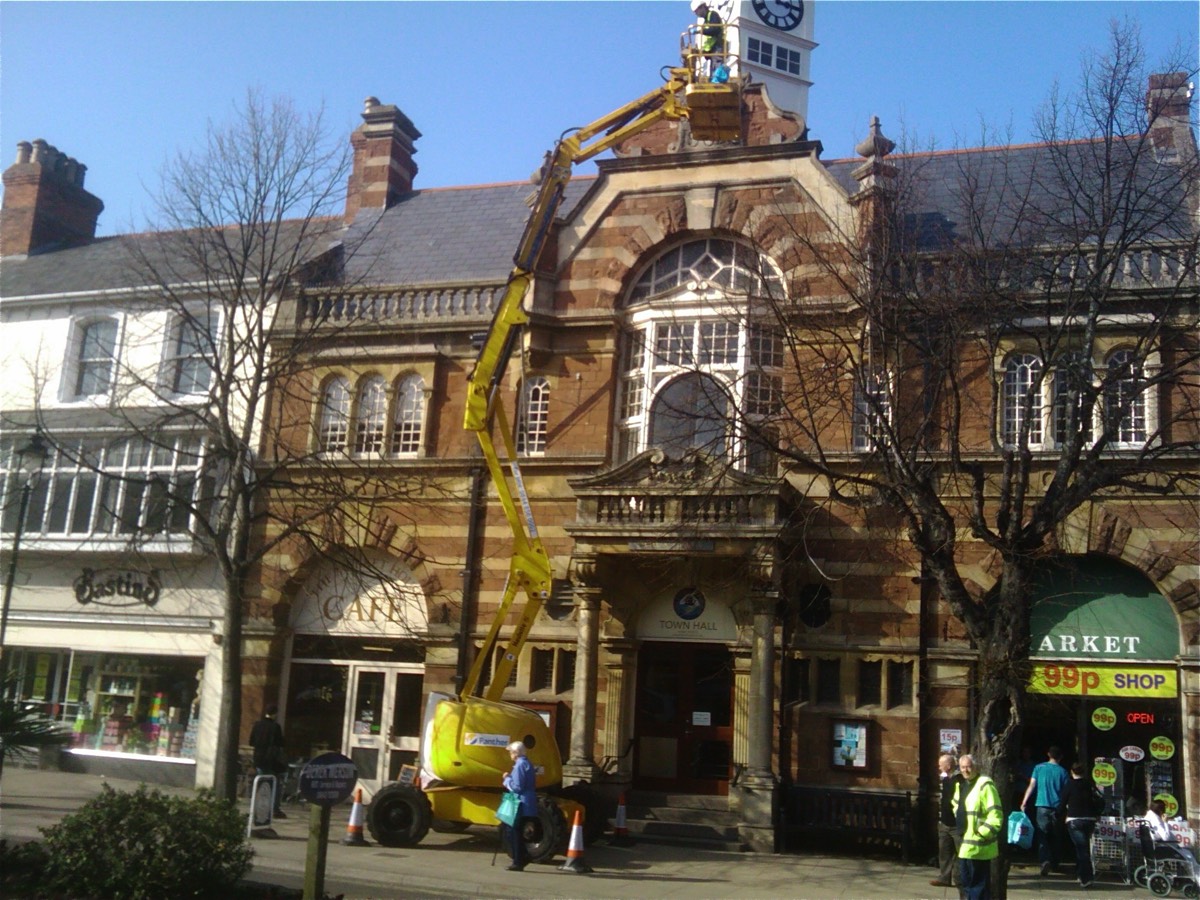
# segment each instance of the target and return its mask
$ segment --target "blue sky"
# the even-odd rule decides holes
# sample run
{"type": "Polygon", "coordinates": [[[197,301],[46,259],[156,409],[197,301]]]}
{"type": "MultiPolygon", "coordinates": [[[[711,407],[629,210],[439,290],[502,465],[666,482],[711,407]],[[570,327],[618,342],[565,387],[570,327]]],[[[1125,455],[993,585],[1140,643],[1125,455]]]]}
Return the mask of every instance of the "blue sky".
{"type": "MultiPolygon", "coordinates": [[[[677,63],[678,33],[692,20],[686,0],[626,0],[622,2],[48,3],[5,0],[0,5],[0,166],[11,165],[17,141],[43,138],[88,166],[87,188],[106,202],[99,233],[125,232],[142,224],[147,194],[165,160],[180,149],[199,146],[208,119],[222,121],[249,86],[290,97],[305,111],[324,105],[330,124],[348,137],[369,94],[400,107],[424,135],[417,144],[417,188],[526,179],[562,130],[590,121],[657,86],[661,66],[677,63]]],[[[872,114],[880,116],[885,133],[896,139],[905,133],[941,147],[979,143],[980,121],[1028,141],[1032,115],[1056,79],[1073,87],[1083,50],[1105,47],[1109,21],[1129,15],[1140,22],[1150,61],[1162,59],[1180,40],[1195,59],[1200,4],[1194,0],[1167,2],[935,2],[820,0],[816,16],[808,126],[829,159],[851,155],[872,114]]]]}

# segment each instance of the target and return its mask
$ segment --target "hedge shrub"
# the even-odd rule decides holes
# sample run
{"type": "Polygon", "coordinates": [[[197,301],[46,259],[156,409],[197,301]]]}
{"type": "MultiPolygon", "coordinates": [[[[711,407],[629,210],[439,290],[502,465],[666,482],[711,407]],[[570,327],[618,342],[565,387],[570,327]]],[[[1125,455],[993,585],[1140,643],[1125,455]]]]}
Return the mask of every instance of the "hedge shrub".
{"type": "Polygon", "coordinates": [[[239,880],[249,871],[253,852],[245,837],[245,822],[235,805],[206,790],[193,797],[171,796],[142,785],[134,792],[117,792],[105,784],[102,793],[56,825],[42,829],[46,854],[45,887],[76,897],[109,898],[113,900],[162,900],[168,898],[230,896],[239,880]]]}

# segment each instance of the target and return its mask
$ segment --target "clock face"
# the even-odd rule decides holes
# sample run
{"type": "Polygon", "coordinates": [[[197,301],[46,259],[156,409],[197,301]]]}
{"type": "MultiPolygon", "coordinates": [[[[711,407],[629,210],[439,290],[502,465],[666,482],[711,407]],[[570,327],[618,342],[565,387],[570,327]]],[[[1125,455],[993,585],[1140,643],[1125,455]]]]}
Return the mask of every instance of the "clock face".
{"type": "Polygon", "coordinates": [[[753,0],[752,6],[759,18],[768,26],[785,31],[794,30],[800,23],[803,17],[803,0],[753,0]]]}

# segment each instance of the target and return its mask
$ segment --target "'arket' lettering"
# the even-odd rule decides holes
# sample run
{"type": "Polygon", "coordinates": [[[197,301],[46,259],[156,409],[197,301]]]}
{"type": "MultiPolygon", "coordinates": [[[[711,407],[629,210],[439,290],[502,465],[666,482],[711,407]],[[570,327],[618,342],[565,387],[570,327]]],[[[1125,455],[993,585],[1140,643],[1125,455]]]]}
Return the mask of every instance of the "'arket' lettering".
{"type": "Polygon", "coordinates": [[[1038,647],[1039,652],[1066,654],[1097,654],[1102,653],[1111,654],[1136,655],[1138,646],[1142,638],[1137,636],[1087,635],[1045,635],[1038,647]],[[1056,636],[1058,641],[1057,647],[1055,641],[1056,636]],[[1104,642],[1102,648],[1099,641],[1104,642]],[[1081,640],[1082,646],[1077,646],[1081,640]]]}

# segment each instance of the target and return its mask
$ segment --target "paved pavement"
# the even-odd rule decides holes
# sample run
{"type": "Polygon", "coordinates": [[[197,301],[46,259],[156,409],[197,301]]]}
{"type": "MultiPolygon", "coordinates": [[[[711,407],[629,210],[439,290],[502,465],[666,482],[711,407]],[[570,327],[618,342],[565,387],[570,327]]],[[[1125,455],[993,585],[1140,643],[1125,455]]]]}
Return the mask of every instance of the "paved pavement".
{"type": "MultiPolygon", "coordinates": [[[[418,847],[401,849],[343,846],[350,806],[346,804],[333,809],[325,882],[326,893],[352,900],[395,898],[654,898],[811,898],[815,900],[901,900],[905,898],[957,898],[956,890],[929,886],[937,870],[926,866],[905,866],[894,860],[810,855],[768,855],[728,853],[639,842],[631,848],[613,848],[602,842],[586,849],[584,859],[594,872],[586,875],[560,870],[561,860],[515,873],[505,872],[506,857],[497,851],[495,831],[477,828],[461,835],[431,833],[418,847]]],[[[39,827],[49,826],[99,792],[105,780],[118,790],[133,790],[135,783],[89,775],[37,771],[8,766],[0,780],[0,837],[12,840],[40,839],[39,827]]],[[[294,888],[303,887],[310,810],[298,805],[275,824],[276,838],[255,837],[253,880],[294,888]]],[[[1010,882],[1010,898],[1101,898],[1150,897],[1148,892],[1126,885],[1112,873],[1103,876],[1085,893],[1068,873],[1041,879],[1035,867],[1014,867],[1010,882]]]]}

